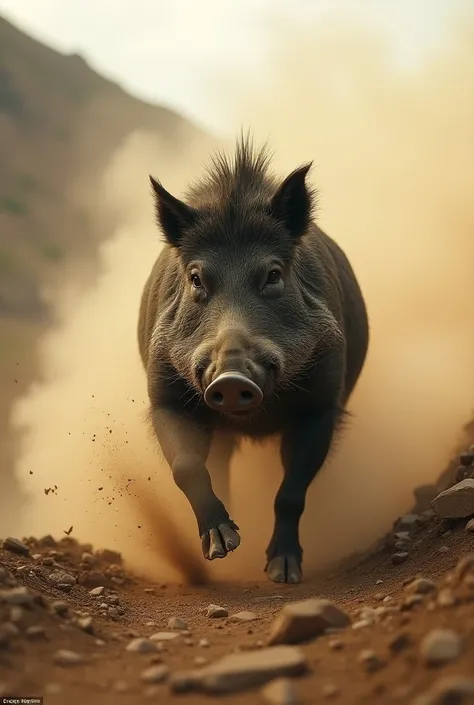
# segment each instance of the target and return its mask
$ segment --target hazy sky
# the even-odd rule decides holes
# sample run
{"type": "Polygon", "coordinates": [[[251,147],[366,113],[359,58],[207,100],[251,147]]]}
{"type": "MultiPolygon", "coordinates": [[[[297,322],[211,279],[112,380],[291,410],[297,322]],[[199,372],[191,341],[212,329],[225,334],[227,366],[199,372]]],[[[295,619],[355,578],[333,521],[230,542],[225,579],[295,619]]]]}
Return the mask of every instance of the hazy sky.
{"type": "Polygon", "coordinates": [[[264,69],[271,23],[275,20],[307,26],[320,21],[329,11],[354,16],[387,31],[399,59],[406,63],[415,60],[438,41],[451,8],[462,3],[449,0],[181,0],[48,0],[47,0],[0,0],[0,13],[37,38],[62,51],[82,53],[95,69],[119,82],[124,88],[147,100],[170,104],[209,124],[220,125],[212,84],[215,71],[237,66],[241,76],[264,69]]]}

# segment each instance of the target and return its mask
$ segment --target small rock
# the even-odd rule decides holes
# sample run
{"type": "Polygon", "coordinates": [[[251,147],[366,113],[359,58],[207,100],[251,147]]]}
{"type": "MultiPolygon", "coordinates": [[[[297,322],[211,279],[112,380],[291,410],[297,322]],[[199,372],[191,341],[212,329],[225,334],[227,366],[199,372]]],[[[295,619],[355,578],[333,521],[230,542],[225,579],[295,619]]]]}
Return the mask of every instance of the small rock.
{"type": "Polygon", "coordinates": [[[103,587],[107,583],[107,579],[103,573],[95,571],[84,571],[79,575],[78,582],[81,585],[88,588],[103,587]]]}
{"type": "Polygon", "coordinates": [[[39,599],[34,595],[25,587],[21,586],[8,589],[4,589],[0,590],[0,603],[3,602],[8,605],[17,606],[32,607],[39,599]]]}
{"type": "Polygon", "coordinates": [[[443,545],[438,548],[438,553],[443,554],[447,553],[450,551],[449,547],[443,545]]]}
{"type": "Polygon", "coordinates": [[[289,678],[277,678],[263,687],[261,694],[264,700],[272,705],[297,705],[300,700],[298,693],[294,684],[289,678]]]}
{"type": "Polygon", "coordinates": [[[96,565],[98,561],[98,559],[92,553],[88,552],[83,552],[81,556],[81,561],[86,564],[92,566],[96,565]]]}
{"type": "Polygon", "coordinates": [[[69,610],[69,607],[67,603],[63,601],[54,601],[51,605],[51,609],[57,614],[61,616],[66,616],[69,610]]]}
{"type": "Polygon", "coordinates": [[[243,623],[255,621],[260,618],[253,612],[249,611],[241,611],[230,616],[229,621],[234,622],[238,622],[243,623]]]}
{"type": "Polygon", "coordinates": [[[177,632],[157,632],[150,636],[149,639],[155,642],[155,641],[162,642],[167,641],[171,641],[176,639],[181,635],[177,632]]]}
{"type": "Polygon", "coordinates": [[[84,659],[82,655],[74,651],[65,649],[60,649],[54,654],[53,659],[56,664],[64,667],[73,666],[79,665],[84,663],[84,659]]]}
{"type": "Polygon", "coordinates": [[[144,638],[135,638],[126,646],[126,650],[129,652],[144,654],[147,654],[156,651],[156,646],[153,642],[148,639],[144,638]]]}
{"type": "Polygon", "coordinates": [[[424,596],[419,594],[414,594],[408,596],[403,602],[401,606],[402,611],[410,610],[417,605],[424,603],[424,596]]]}
{"type": "Polygon", "coordinates": [[[224,618],[228,616],[228,610],[218,605],[210,604],[207,609],[206,615],[210,618],[224,618]]]}
{"type": "Polygon", "coordinates": [[[462,649],[462,640],[453,630],[447,629],[433,629],[423,640],[420,647],[421,655],[426,664],[430,666],[435,666],[444,664],[455,660],[460,656],[462,649]]]}
{"type": "Polygon", "coordinates": [[[15,624],[19,624],[24,621],[25,615],[25,611],[22,607],[16,606],[12,606],[10,609],[10,622],[14,623],[15,624]]]}
{"type": "Polygon", "coordinates": [[[145,588],[144,591],[144,593],[149,594],[154,594],[155,592],[155,588],[145,588]]]}
{"type": "Polygon", "coordinates": [[[104,593],[105,589],[105,587],[103,586],[99,586],[95,588],[94,588],[89,591],[89,594],[93,596],[100,596],[104,593]]]}
{"type": "Polygon", "coordinates": [[[431,580],[424,578],[417,578],[406,587],[406,589],[416,594],[426,594],[437,591],[436,583],[431,580]]]}
{"type": "Polygon", "coordinates": [[[366,649],[359,653],[358,662],[362,664],[367,672],[374,672],[382,667],[384,663],[376,653],[376,652],[371,649],[366,649]]]}
{"type": "Polygon", "coordinates": [[[350,617],[329,600],[319,599],[310,599],[287,604],[273,624],[272,630],[268,641],[268,645],[300,643],[324,634],[326,630],[332,627],[337,628],[347,627],[351,622],[350,617]]]}
{"type": "Polygon", "coordinates": [[[199,640],[198,645],[199,647],[204,648],[209,648],[210,644],[209,640],[205,638],[203,638],[199,640]]]}
{"type": "Polygon", "coordinates": [[[76,583],[76,578],[72,575],[62,570],[53,570],[49,575],[49,580],[57,585],[64,585],[71,586],[76,583]]]}
{"type": "Polygon", "coordinates": [[[422,522],[420,516],[416,514],[408,514],[399,518],[396,524],[397,531],[409,531],[413,529],[418,527],[422,522]]]}
{"type": "Polygon", "coordinates": [[[3,542],[3,548],[10,551],[20,555],[26,556],[30,556],[30,550],[28,546],[24,543],[15,538],[11,537],[7,537],[3,542]]]}
{"type": "Polygon", "coordinates": [[[77,623],[80,629],[90,634],[94,634],[94,626],[92,617],[88,616],[89,617],[84,617],[79,619],[77,623]]]}
{"type": "Polygon", "coordinates": [[[342,640],[338,639],[333,639],[329,641],[329,647],[333,650],[342,650],[344,647],[344,643],[342,640]]]}
{"type": "Polygon", "coordinates": [[[445,519],[460,519],[469,517],[474,515],[474,479],[467,478],[442,492],[432,501],[433,508],[439,517],[445,519]]]}
{"type": "Polygon", "coordinates": [[[367,628],[373,626],[374,622],[370,620],[360,620],[353,623],[352,624],[352,628],[353,630],[357,630],[367,628]]]}
{"type": "Polygon", "coordinates": [[[334,698],[339,695],[340,691],[340,689],[334,684],[328,684],[323,687],[322,692],[323,697],[327,698],[328,699],[334,698]]]}
{"type": "Polygon", "coordinates": [[[474,533],[474,518],[468,521],[465,527],[465,530],[471,533],[474,533]]]}
{"type": "Polygon", "coordinates": [[[474,552],[471,552],[462,557],[458,562],[454,571],[454,579],[459,582],[465,579],[468,574],[474,574],[474,552]]]}
{"type": "Polygon", "coordinates": [[[144,670],[141,674],[141,680],[147,683],[152,683],[154,684],[163,682],[167,678],[169,674],[169,667],[164,664],[157,664],[159,665],[154,665],[144,670]]]}
{"type": "Polygon", "coordinates": [[[97,557],[99,560],[109,564],[121,565],[123,560],[120,552],[108,549],[104,549],[97,552],[97,557]]]}
{"type": "Polygon", "coordinates": [[[195,657],[194,662],[195,666],[200,667],[201,667],[207,664],[208,663],[208,659],[205,658],[200,656],[196,656],[198,657],[195,657]]]}
{"type": "Polygon", "coordinates": [[[174,630],[177,631],[184,631],[188,629],[188,627],[187,623],[180,619],[181,618],[173,617],[168,622],[168,629],[174,630]]]}
{"type": "Polygon", "coordinates": [[[412,705],[472,705],[474,702],[474,679],[456,675],[454,676],[445,676],[436,681],[428,691],[414,700],[412,705]]]}
{"type": "Polygon", "coordinates": [[[453,591],[449,588],[444,588],[438,592],[437,603],[440,607],[450,607],[456,605],[457,599],[453,591]]]}
{"type": "Polygon", "coordinates": [[[391,561],[394,565],[398,565],[404,562],[408,559],[409,555],[409,553],[405,551],[397,551],[391,555],[391,561]]]}
{"type": "Polygon", "coordinates": [[[260,686],[276,678],[294,676],[302,674],[307,670],[307,662],[305,656],[298,648],[290,646],[277,646],[260,650],[232,654],[224,657],[219,661],[209,666],[199,670],[177,674],[171,678],[171,689],[175,692],[184,692],[188,690],[197,690],[211,694],[218,694],[233,693],[260,686]]]}
{"type": "Polygon", "coordinates": [[[42,639],[46,638],[46,634],[44,626],[40,625],[32,625],[27,627],[25,631],[26,636],[31,639],[42,639]]]}
{"type": "Polygon", "coordinates": [[[401,633],[396,635],[389,641],[389,648],[392,654],[398,654],[405,650],[413,644],[413,640],[410,634],[406,632],[401,633]]]}

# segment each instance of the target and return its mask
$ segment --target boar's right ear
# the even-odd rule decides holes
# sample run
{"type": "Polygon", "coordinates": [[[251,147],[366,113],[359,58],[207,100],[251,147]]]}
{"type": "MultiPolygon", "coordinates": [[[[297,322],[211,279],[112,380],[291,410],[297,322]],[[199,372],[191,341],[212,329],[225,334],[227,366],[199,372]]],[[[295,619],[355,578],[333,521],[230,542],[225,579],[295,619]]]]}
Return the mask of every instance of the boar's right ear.
{"type": "Polygon", "coordinates": [[[152,186],[155,199],[155,205],[157,221],[163,232],[168,243],[175,247],[179,247],[184,231],[192,225],[195,221],[197,213],[194,209],[172,195],[163,187],[159,181],[155,179],[150,174],[149,178],[152,186]]]}
{"type": "Polygon", "coordinates": [[[299,239],[304,233],[310,221],[312,206],[312,193],[306,183],[306,177],[313,163],[309,163],[296,169],[287,176],[278,188],[271,200],[270,207],[270,214],[284,224],[295,240],[299,239]]]}

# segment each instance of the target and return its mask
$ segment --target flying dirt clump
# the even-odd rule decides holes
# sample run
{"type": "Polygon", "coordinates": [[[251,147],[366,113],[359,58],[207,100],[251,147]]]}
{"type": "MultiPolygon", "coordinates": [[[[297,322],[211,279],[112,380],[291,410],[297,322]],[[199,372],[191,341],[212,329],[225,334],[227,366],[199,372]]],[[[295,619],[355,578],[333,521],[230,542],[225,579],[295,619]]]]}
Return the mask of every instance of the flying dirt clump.
{"type": "MultiPolygon", "coordinates": [[[[474,193],[474,91],[465,88],[474,85],[474,24],[472,13],[447,28],[444,42],[418,66],[402,71],[392,64],[389,50],[373,31],[336,21],[303,31],[271,25],[266,65],[250,88],[244,76],[226,76],[226,84],[218,86],[223,104],[230,106],[229,134],[235,134],[235,123],[249,125],[258,143],[271,136],[276,171],[283,173],[314,158],[313,182],[320,192],[318,222],[345,250],[361,283],[371,323],[371,348],[364,372],[349,408],[355,414],[345,437],[308,494],[302,529],[306,571],[363,545],[385,530],[408,503],[414,486],[434,480],[447,463],[463,424],[471,417],[474,403],[474,329],[473,325],[474,193]]],[[[174,519],[182,537],[199,551],[194,522],[183,496],[173,486],[168,468],[156,460],[156,447],[145,426],[146,385],[138,354],[135,332],[141,286],[159,250],[147,181],[148,172],[163,176],[169,189],[178,195],[207,159],[210,144],[194,146],[171,158],[152,135],[135,135],[123,146],[104,178],[101,209],[120,210],[122,225],[100,253],[104,273],[94,287],[84,292],[77,283],[56,296],[57,325],[41,343],[42,379],[14,408],[13,425],[24,429],[24,443],[16,470],[31,499],[8,534],[58,533],[72,525],[80,540],[118,547],[130,562],[165,579],[182,577],[182,571],[157,554],[140,507],[127,500],[136,478],[146,483],[150,497],[174,519]],[[57,496],[44,496],[43,487],[59,486],[57,496]]],[[[262,557],[272,520],[272,501],[281,473],[277,444],[253,448],[245,445],[232,463],[232,514],[241,529],[242,544],[238,552],[211,568],[210,577],[260,577],[262,557]]]]}

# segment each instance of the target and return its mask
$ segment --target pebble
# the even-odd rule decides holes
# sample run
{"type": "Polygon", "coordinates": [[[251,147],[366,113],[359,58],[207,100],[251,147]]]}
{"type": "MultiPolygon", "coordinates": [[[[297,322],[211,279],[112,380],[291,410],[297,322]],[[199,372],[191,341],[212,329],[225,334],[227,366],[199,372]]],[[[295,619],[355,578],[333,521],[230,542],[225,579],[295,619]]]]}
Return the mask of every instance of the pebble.
{"type": "Polygon", "coordinates": [[[205,658],[200,656],[196,656],[198,657],[195,657],[194,662],[195,666],[200,667],[201,667],[207,664],[208,663],[208,659],[205,658]]]}
{"type": "Polygon", "coordinates": [[[94,588],[89,591],[89,594],[93,596],[100,596],[104,593],[105,589],[105,587],[103,586],[99,586],[95,588],[94,588]]]}
{"type": "Polygon", "coordinates": [[[261,694],[264,700],[271,705],[297,705],[300,701],[300,699],[295,684],[289,678],[277,678],[263,687],[261,694]]]}
{"type": "Polygon", "coordinates": [[[234,622],[246,623],[258,620],[259,618],[254,612],[248,611],[241,611],[230,616],[229,621],[234,622]]]}
{"type": "Polygon", "coordinates": [[[264,685],[275,678],[301,675],[308,669],[306,658],[302,651],[296,647],[290,646],[277,646],[256,651],[242,652],[224,656],[221,660],[202,669],[189,672],[179,673],[171,678],[171,689],[175,692],[183,692],[187,690],[196,690],[211,694],[221,694],[237,692],[264,685]]]}
{"type": "Polygon", "coordinates": [[[438,592],[437,603],[440,607],[450,607],[456,605],[457,599],[453,591],[449,588],[444,588],[438,592]]]}
{"type": "Polygon", "coordinates": [[[328,698],[326,699],[334,698],[339,695],[340,691],[339,687],[334,684],[328,684],[323,687],[322,692],[323,697],[328,698]]]}
{"type": "Polygon", "coordinates": [[[168,622],[168,629],[178,631],[186,631],[188,628],[188,624],[181,619],[176,617],[172,617],[168,622]]]}
{"type": "Polygon", "coordinates": [[[462,641],[459,635],[451,629],[434,629],[425,636],[420,646],[420,652],[423,659],[427,665],[432,666],[441,665],[455,660],[460,656],[462,649],[462,641]]]}
{"type": "Polygon", "coordinates": [[[323,634],[330,628],[343,628],[349,626],[351,622],[350,617],[329,600],[315,598],[287,604],[274,622],[268,642],[269,645],[284,644],[294,644],[307,641],[323,634]]]}
{"type": "Polygon", "coordinates": [[[465,530],[469,532],[474,533],[474,518],[468,521],[465,527],[465,530]]]}
{"type": "Polygon", "coordinates": [[[419,594],[412,594],[407,597],[403,602],[401,606],[401,610],[410,610],[415,606],[424,602],[424,596],[419,594]]]}
{"type": "Polygon", "coordinates": [[[62,570],[54,570],[48,576],[50,581],[58,585],[66,585],[71,586],[76,583],[76,578],[72,575],[62,570]]]}
{"type": "Polygon", "coordinates": [[[412,705],[471,705],[474,701],[474,679],[457,675],[452,676],[445,676],[437,680],[428,691],[414,700],[412,705]]]}
{"type": "Polygon", "coordinates": [[[145,682],[154,684],[163,682],[167,678],[169,674],[169,667],[164,664],[160,664],[151,666],[143,671],[142,670],[141,676],[141,680],[145,682]]]}
{"type": "Polygon", "coordinates": [[[32,625],[27,627],[25,631],[25,636],[31,639],[46,639],[46,634],[44,626],[40,625],[32,625]]]}
{"type": "Polygon", "coordinates": [[[409,553],[405,551],[397,551],[391,555],[391,561],[394,565],[398,565],[404,562],[408,559],[409,555],[409,553]]]}
{"type": "Polygon", "coordinates": [[[38,602],[38,598],[34,595],[24,586],[23,586],[0,590],[0,603],[3,602],[8,605],[17,606],[33,607],[36,602],[38,602]]]}
{"type": "Polygon", "coordinates": [[[420,516],[416,514],[408,514],[399,518],[396,524],[397,532],[409,531],[419,526],[423,522],[420,516]]]}
{"type": "Polygon", "coordinates": [[[94,626],[92,617],[88,616],[89,617],[84,617],[79,619],[77,623],[80,629],[81,629],[87,633],[92,634],[94,633],[94,626]]]}
{"type": "Polygon", "coordinates": [[[147,654],[156,651],[156,646],[153,642],[148,639],[144,638],[135,638],[126,646],[126,650],[129,652],[144,654],[147,654]]]}
{"type": "Polygon", "coordinates": [[[68,604],[66,602],[62,601],[54,601],[51,605],[51,609],[57,614],[61,616],[65,616],[68,614],[69,608],[68,604]]]}
{"type": "Polygon", "coordinates": [[[445,519],[460,519],[470,517],[474,515],[474,479],[468,478],[441,492],[432,502],[433,508],[439,517],[445,519]]]}
{"type": "Polygon", "coordinates": [[[437,590],[436,584],[431,580],[424,578],[417,578],[407,585],[405,589],[417,594],[428,594],[437,590]]]}
{"type": "Polygon", "coordinates": [[[83,586],[88,588],[103,587],[107,581],[105,576],[103,573],[95,571],[85,571],[80,574],[78,579],[78,583],[83,586]]]}
{"type": "Polygon", "coordinates": [[[170,641],[177,639],[181,635],[177,632],[159,632],[152,634],[149,638],[150,640],[159,642],[170,641]]]}
{"type": "Polygon", "coordinates": [[[20,555],[26,556],[30,556],[30,550],[28,546],[24,543],[17,539],[12,537],[7,537],[3,542],[3,548],[10,551],[20,555]]]}
{"type": "Polygon", "coordinates": [[[23,622],[25,615],[25,611],[22,607],[16,606],[12,606],[10,609],[10,622],[17,624],[23,622]]]}
{"type": "Polygon", "coordinates": [[[344,643],[342,640],[338,639],[333,639],[329,641],[329,646],[331,649],[336,651],[341,650],[344,648],[344,643]]]}
{"type": "Polygon", "coordinates": [[[65,649],[60,649],[54,654],[53,659],[56,664],[64,667],[80,665],[80,664],[84,663],[84,659],[82,655],[74,651],[69,650],[65,649]]]}
{"type": "Polygon", "coordinates": [[[210,644],[209,640],[205,638],[203,638],[199,640],[198,645],[199,647],[204,648],[209,648],[210,644]]]}
{"type": "Polygon", "coordinates": [[[210,618],[223,618],[228,617],[228,610],[218,605],[210,604],[207,608],[206,615],[210,618]]]}
{"type": "Polygon", "coordinates": [[[457,564],[454,572],[454,576],[455,580],[460,581],[464,580],[468,574],[474,574],[474,552],[472,552],[467,554],[460,559],[457,564]]]}
{"type": "Polygon", "coordinates": [[[443,546],[445,545],[438,547],[438,553],[443,554],[445,554],[449,552],[450,550],[448,546],[443,546]]]}
{"type": "Polygon", "coordinates": [[[413,640],[411,636],[408,632],[403,632],[398,634],[391,638],[389,642],[389,648],[392,654],[398,654],[405,650],[413,644],[413,640]]]}
{"type": "Polygon", "coordinates": [[[361,651],[358,657],[358,661],[363,665],[367,672],[373,672],[380,669],[384,664],[384,663],[376,653],[376,652],[371,649],[366,649],[361,651]]]}

